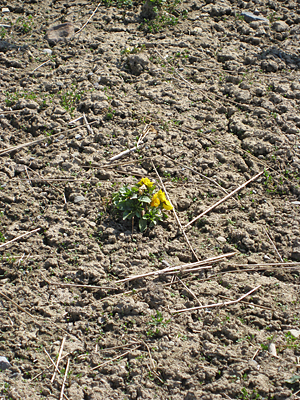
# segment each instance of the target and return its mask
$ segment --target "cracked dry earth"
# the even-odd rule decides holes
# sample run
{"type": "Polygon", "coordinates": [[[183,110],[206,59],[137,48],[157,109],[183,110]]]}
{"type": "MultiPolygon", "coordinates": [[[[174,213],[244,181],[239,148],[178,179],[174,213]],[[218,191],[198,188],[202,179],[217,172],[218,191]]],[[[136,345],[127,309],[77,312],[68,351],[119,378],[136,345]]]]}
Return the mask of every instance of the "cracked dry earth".
{"type": "Polygon", "coordinates": [[[74,400],[127,399],[217,400],[226,399],[297,399],[299,388],[300,325],[299,283],[300,239],[299,233],[300,113],[299,1],[186,0],[176,5],[172,19],[162,18],[143,23],[141,15],[148,11],[138,2],[103,2],[92,17],[97,3],[83,0],[65,1],[2,1],[0,52],[0,354],[0,399],[51,399],[66,398],[74,400]],[[112,208],[111,197],[125,183],[131,185],[146,176],[162,187],[151,163],[152,158],[183,226],[260,172],[259,177],[188,227],[185,232],[198,260],[236,253],[211,264],[212,268],[170,276],[165,274],[144,277],[117,284],[118,280],[196,261],[173,214],[159,225],[143,234],[121,219],[112,208]],[[109,159],[134,145],[148,123],[154,128],[138,151],[110,164],[109,159]],[[54,41],[44,35],[49,28],[66,22],[65,41],[54,41]],[[238,302],[175,313],[179,310],[238,299],[255,287],[255,292],[238,302]],[[61,356],[56,374],[49,358],[56,362],[59,352],[61,356]],[[9,244],[4,243],[39,228],[40,229],[9,244]],[[92,16],[82,32],[77,31],[92,16]]]}

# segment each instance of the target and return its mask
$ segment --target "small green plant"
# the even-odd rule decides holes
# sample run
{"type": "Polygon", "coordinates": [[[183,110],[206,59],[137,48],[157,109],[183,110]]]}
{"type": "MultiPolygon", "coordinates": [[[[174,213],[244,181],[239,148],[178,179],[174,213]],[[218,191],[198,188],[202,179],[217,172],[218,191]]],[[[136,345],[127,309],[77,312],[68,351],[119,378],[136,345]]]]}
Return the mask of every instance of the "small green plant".
{"type": "Polygon", "coordinates": [[[161,211],[164,210],[170,210],[173,208],[170,202],[167,200],[164,192],[160,190],[154,194],[156,187],[148,178],[142,178],[141,181],[136,184],[131,188],[126,185],[119,189],[119,191],[113,195],[113,203],[117,209],[123,212],[123,220],[137,217],[140,231],[143,232],[147,228],[148,224],[150,228],[156,225],[158,221],[162,221],[165,216],[166,219],[167,215],[161,211]]]}
{"type": "Polygon", "coordinates": [[[2,26],[0,30],[0,36],[3,41],[5,37],[7,32],[5,28],[2,26]]]}
{"type": "Polygon", "coordinates": [[[5,242],[5,237],[0,231],[0,242],[4,242],[3,243],[5,242]]]}
{"type": "Polygon", "coordinates": [[[71,90],[66,91],[66,92],[61,95],[60,105],[68,112],[72,115],[73,111],[75,110],[75,106],[80,100],[83,93],[82,91],[77,91],[75,86],[73,83],[71,90]]]}

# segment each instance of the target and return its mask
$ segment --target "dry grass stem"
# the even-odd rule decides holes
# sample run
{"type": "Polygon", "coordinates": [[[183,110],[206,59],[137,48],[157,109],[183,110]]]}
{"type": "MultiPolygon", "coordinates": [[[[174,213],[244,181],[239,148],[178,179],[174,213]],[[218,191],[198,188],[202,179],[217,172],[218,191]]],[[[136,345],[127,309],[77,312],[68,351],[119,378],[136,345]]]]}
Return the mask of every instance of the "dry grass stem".
{"type": "Polygon", "coordinates": [[[83,113],[83,118],[86,125],[87,129],[89,133],[94,135],[94,133],[86,117],[85,113],[83,113]]]}
{"type": "Polygon", "coordinates": [[[99,349],[99,351],[106,351],[113,350],[121,348],[129,347],[134,344],[137,344],[137,341],[135,341],[125,344],[117,346],[104,348],[105,349],[99,349]]]}
{"type": "Polygon", "coordinates": [[[102,2],[99,2],[95,9],[84,25],[76,32],[75,32],[74,36],[80,33],[85,27],[93,17],[97,11],[101,3],[102,2]]]}
{"type": "Polygon", "coordinates": [[[112,290],[116,290],[119,288],[113,287],[107,287],[92,285],[73,284],[68,283],[54,282],[49,281],[46,279],[44,280],[50,285],[66,287],[76,287],[83,288],[100,289],[112,290]]]}
{"type": "Polygon", "coordinates": [[[187,236],[175,210],[175,208],[172,203],[170,197],[158,172],[153,162],[153,160],[151,160],[154,170],[159,180],[167,198],[173,207],[172,211],[173,211],[174,216],[180,229],[183,234],[186,241],[192,252],[192,253],[197,261],[199,261],[199,259],[192,246],[187,236]]]}
{"type": "MultiPolygon", "coordinates": [[[[267,310],[273,311],[273,309],[269,307],[263,306],[253,303],[252,303],[242,300],[241,303],[255,307],[256,307],[267,310]]],[[[230,298],[226,296],[219,295],[220,298],[229,299],[230,301],[230,298]]]]}
{"type": "MultiPolygon", "coordinates": [[[[198,267],[202,265],[204,267],[200,267],[200,269],[209,269],[213,267],[205,265],[206,264],[214,262],[218,262],[220,260],[225,258],[230,257],[236,254],[236,252],[230,252],[232,253],[227,253],[222,255],[199,261],[192,263],[183,264],[178,266],[164,268],[164,269],[134,276],[122,279],[123,280],[114,281],[114,283],[120,283],[145,277],[156,275],[161,275],[171,273],[178,273],[183,271],[186,272],[186,270],[190,271],[194,271],[194,267],[198,267]]],[[[199,268],[196,269],[199,270],[199,268]]]]}
{"type": "Polygon", "coordinates": [[[69,368],[70,359],[68,358],[66,367],[63,381],[61,390],[60,395],[60,400],[62,400],[64,396],[64,394],[65,384],[69,368]]]}
{"type": "Polygon", "coordinates": [[[56,365],[51,381],[51,383],[53,383],[55,378],[56,372],[57,369],[58,371],[58,366],[61,359],[63,349],[66,338],[66,336],[64,336],[62,340],[62,341],[59,353],[57,360],[56,365]]]}
{"type": "Polygon", "coordinates": [[[133,147],[129,149],[123,151],[117,155],[114,156],[109,159],[110,162],[117,160],[139,149],[143,144],[143,139],[149,134],[147,133],[153,132],[157,133],[157,132],[154,127],[150,124],[147,124],[144,128],[142,133],[139,138],[136,145],[133,147]]]}
{"type": "MultiPolygon", "coordinates": [[[[34,381],[36,379],[42,375],[43,375],[45,371],[46,371],[53,366],[51,363],[50,365],[48,365],[45,369],[44,367],[43,371],[36,375],[32,378],[31,377],[30,382],[34,381]]],[[[72,353],[68,353],[62,357],[61,360],[62,360],[71,354],[72,353]]],[[[53,365],[55,366],[55,364],[53,365]]]]}
{"type": "Polygon", "coordinates": [[[190,311],[207,308],[211,308],[216,307],[225,306],[238,303],[239,302],[252,293],[257,290],[262,286],[260,285],[259,285],[245,294],[240,297],[239,299],[225,302],[212,304],[201,306],[185,309],[177,310],[173,312],[175,313],[179,313],[183,312],[190,311]]]}
{"type": "Polygon", "coordinates": [[[274,242],[267,231],[265,227],[264,229],[266,234],[274,249],[276,253],[279,260],[279,261],[283,262],[283,260],[274,242]]]}
{"type": "Polygon", "coordinates": [[[220,185],[217,182],[210,178],[193,169],[170,157],[164,154],[164,156],[173,162],[178,164],[184,168],[188,169],[194,173],[200,176],[204,179],[210,182],[216,186],[222,191],[226,194],[228,194],[228,192],[220,185]]]}
{"type": "MultiPolygon", "coordinates": [[[[29,142],[15,146],[8,148],[5,149],[0,151],[0,156],[11,152],[16,151],[22,148],[31,146],[32,145],[39,143],[45,140],[49,140],[49,138],[50,137],[46,136],[45,137],[29,142]]],[[[51,135],[51,139],[54,137],[61,135],[67,132],[70,132],[74,130],[86,126],[84,125],[80,126],[77,126],[58,133],[53,135],[51,135]]],[[[90,125],[97,122],[95,121],[94,121],[90,123],[90,125]]]]}
{"type": "Polygon", "coordinates": [[[199,215],[183,227],[185,229],[190,225],[196,221],[200,218],[205,215],[211,211],[219,205],[224,202],[235,194],[237,193],[250,183],[257,179],[260,176],[265,172],[263,171],[262,171],[256,175],[240,186],[223,198],[210,207],[205,211],[199,215]]]}
{"type": "Polygon", "coordinates": [[[182,280],[177,276],[176,278],[182,285],[192,296],[197,302],[200,306],[202,305],[198,298],[197,297],[192,290],[188,288],[182,280]]]}
{"type": "Polygon", "coordinates": [[[0,248],[5,247],[10,244],[20,239],[33,233],[37,232],[42,228],[38,228],[36,229],[35,229],[31,231],[21,235],[1,245],[0,244],[0,248]]]}
{"type": "Polygon", "coordinates": [[[119,356],[117,356],[113,358],[112,359],[105,362],[91,369],[94,370],[95,370],[116,360],[123,357],[133,351],[139,348],[142,345],[139,345],[135,347],[136,348],[131,349],[124,353],[119,356]]]}
{"type": "Polygon", "coordinates": [[[31,74],[35,72],[37,70],[51,61],[50,59],[46,61],[41,64],[32,71],[29,73],[31,74]]]}
{"type": "MultiPolygon", "coordinates": [[[[256,266],[261,267],[282,266],[287,266],[298,267],[300,266],[300,262],[277,262],[275,263],[267,263],[249,264],[231,264],[232,267],[247,267],[251,266],[256,267],[256,266]]],[[[242,272],[246,270],[237,270],[242,272]]],[[[230,272],[232,271],[227,271],[230,272]]]]}
{"type": "Polygon", "coordinates": [[[81,116],[77,118],[68,122],[69,126],[70,125],[76,124],[75,123],[83,118],[83,116],[81,116]]]}

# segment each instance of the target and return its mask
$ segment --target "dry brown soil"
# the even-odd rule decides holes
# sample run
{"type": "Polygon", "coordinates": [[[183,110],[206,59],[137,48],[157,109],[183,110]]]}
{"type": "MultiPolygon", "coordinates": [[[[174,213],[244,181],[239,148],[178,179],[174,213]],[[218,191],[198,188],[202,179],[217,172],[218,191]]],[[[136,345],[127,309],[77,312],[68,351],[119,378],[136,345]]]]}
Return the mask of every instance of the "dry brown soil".
{"type": "Polygon", "coordinates": [[[10,9],[0,16],[0,30],[0,245],[34,229],[40,230],[0,248],[0,356],[7,358],[12,367],[0,372],[0,399],[59,399],[68,359],[64,393],[71,400],[132,399],[212,400],[223,399],[296,399],[299,388],[300,341],[299,266],[300,256],[299,216],[300,130],[300,24],[299,1],[186,0],[166,13],[160,12],[154,21],[141,25],[141,3],[102,4],[86,27],[70,39],[50,45],[44,35],[49,27],[69,22],[65,35],[83,26],[97,6],[96,2],[82,0],[66,1],[2,1],[1,7],[10,9]],[[165,275],[145,277],[119,284],[115,280],[196,261],[172,213],[166,221],[142,234],[114,212],[111,203],[112,194],[125,183],[132,185],[145,175],[160,184],[151,164],[152,157],[183,225],[260,172],[261,176],[188,228],[186,234],[199,260],[235,251],[234,256],[213,265],[211,269],[177,275],[180,279],[165,275]],[[134,145],[148,123],[158,131],[148,135],[144,147],[109,167],[109,158],[134,145]],[[180,313],[175,310],[237,299],[260,284],[258,289],[242,302],[180,313]],[[46,353],[55,361],[65,337],[58,374],[53,378],[53,367],[46,353]],[[270,22],[249,21],[240,14],[255,11],[270,22]],[[68,124],[84,114],[91,125],[88,129],[82,120],[68,124]]]}

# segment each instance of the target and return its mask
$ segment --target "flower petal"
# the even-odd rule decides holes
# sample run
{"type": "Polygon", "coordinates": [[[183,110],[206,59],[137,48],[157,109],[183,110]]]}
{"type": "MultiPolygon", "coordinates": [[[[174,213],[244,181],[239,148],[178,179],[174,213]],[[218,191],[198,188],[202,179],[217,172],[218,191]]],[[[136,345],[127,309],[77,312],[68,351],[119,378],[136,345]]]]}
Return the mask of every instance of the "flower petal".
{"type": "Polygon", "coordinates": [[[173,208],[173,207],[169,201],[167,199],[166,201],[162,203],[163,208],[167,210],[172,210],[173,208]]]}

